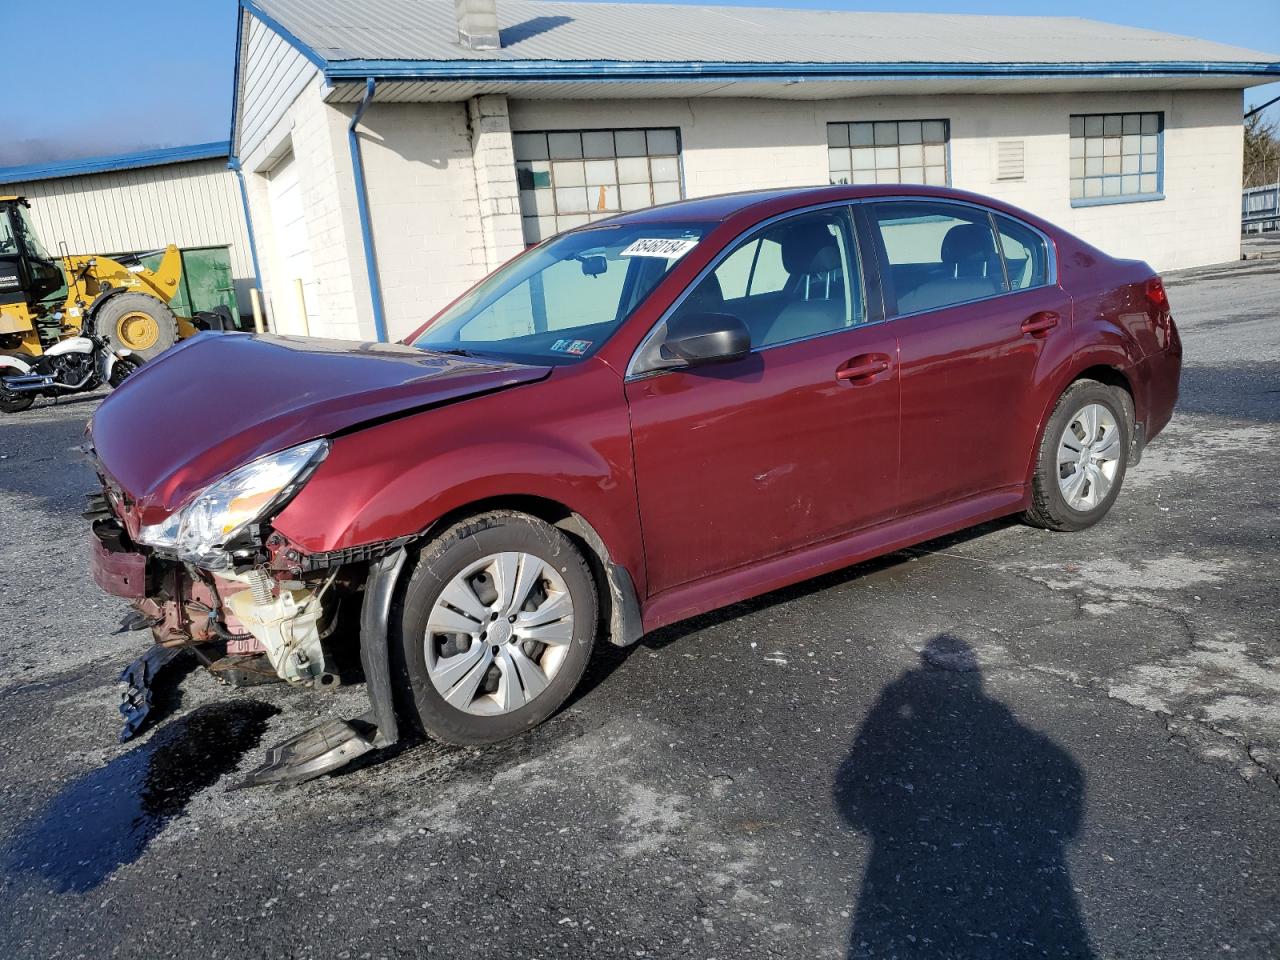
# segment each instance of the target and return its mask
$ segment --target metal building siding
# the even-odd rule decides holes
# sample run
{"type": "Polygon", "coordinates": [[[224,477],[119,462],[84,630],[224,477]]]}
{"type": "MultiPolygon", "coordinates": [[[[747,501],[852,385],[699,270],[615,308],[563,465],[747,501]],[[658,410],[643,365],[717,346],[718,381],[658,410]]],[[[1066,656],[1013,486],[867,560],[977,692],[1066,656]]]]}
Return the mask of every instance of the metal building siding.
{"type": "Polygon", "coordinates": [[[239,95],[240,103],[237,113],[236,152],[239,157],[248,156],[284,116],[305,87],[318,73],[315,67],[295,48],[255,17],[246,13],[242,26],[239,95]]]}
{"type": "Polygon", "coordinates": [[[5,192],[25,196],[31,202],[31,216],[44,243],[55,255],[64,241],[70,253],[108,253],[147,250],[174,243],[181,247],[230,246],[233,273],[240,280],[254,277],[238,183],[224,160],[210,160],[5,185],[5,192]]]}

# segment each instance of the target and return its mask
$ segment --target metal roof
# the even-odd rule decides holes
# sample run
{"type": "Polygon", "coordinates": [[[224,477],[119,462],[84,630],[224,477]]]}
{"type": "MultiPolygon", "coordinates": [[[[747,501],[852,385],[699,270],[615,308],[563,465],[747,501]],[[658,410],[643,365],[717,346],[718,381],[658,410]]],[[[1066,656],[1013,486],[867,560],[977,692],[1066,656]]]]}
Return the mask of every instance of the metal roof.
{"type": "Polygon", "coordinates": [[[32,164],[0,168],[0,183],[21,183],[130,169],[159,166],[192,161],[229,158],[231,151],[229,141],[219,141],[194,145],[164,148],[126,154],[103,156],[44,164],[32,164]]]}
{"type": "Polygon", "coordinates": [[[334,80],[359,76],[477,79],[530,77],[586,79],[620,77],[724,79],[765,74],[840,79],[883,76],[1041,76],[1117,74],[1280,76],[1280,56],[1197,39],[1076,18],[882,13],[634,3],[577,3],[554,0],[497,0],[502,46],[495,51],[474,51],[458,44],[453,0],[241,0],[242,6],[286,37],[334,80]]]}

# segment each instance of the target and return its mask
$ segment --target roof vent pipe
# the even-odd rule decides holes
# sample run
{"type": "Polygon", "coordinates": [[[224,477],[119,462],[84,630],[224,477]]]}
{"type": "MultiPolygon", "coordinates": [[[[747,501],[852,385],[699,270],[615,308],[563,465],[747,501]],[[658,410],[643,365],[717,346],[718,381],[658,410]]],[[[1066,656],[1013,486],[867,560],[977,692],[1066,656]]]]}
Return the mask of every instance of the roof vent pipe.
{"type": "Polygon", "coordinates": [[[455,9],[460,45],[473,50],[494,50],[500,48],[500,39],[496,7],[496,0],[455,0],[455,9]]]}

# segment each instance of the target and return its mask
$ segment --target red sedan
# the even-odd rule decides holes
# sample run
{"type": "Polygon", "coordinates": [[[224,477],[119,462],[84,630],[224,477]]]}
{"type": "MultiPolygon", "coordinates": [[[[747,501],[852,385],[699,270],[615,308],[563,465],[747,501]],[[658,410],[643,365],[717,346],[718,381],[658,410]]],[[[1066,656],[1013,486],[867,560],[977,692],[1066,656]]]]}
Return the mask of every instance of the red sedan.
{"type": "Polygon", "coordinates": [[[548,240],[499,269],[399,345],[233,334],[197,337],[148,365],[103,403],[91,428],[106,495],[98,502],[93,549],[97,583],[136,604],[133,626],[147,625],[165,649],[191,644],[224,679],[270,676],[309,686],[333,681],[344,646],[358,648],[373,707],[361,723],[331,725],[293,745],[269,776],[309,775],[397,737],[404,722],[444,741],[474,745],[507,738],[547,718],[575,688],[598,637],[625,646],[656,627],[1008,513],[1053,530],[1079,530],[1099,521],[1117,499],[1126,469],[1172,417],[1182,352],[1161,280],[1145,263],[1115,259],[1038,218],[994,200],[943,188],[853,186],[749,193],[687,201],[595,223],[548,240]]]}

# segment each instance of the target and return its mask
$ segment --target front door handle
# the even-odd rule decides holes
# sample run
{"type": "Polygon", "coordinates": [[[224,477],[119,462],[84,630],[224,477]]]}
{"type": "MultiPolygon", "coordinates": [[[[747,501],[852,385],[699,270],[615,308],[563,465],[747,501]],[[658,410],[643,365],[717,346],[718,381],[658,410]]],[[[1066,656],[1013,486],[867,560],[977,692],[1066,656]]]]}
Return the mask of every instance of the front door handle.
{"type": "Polygon", "coordinates": [[[888,370],[890,366],[890,359],[887,354],[861,354],[852,358],[838,368],[835,375],[838,380],[855,383],[862,383],[869,382],[888,370]]]}
{"type": "Polygon", "coordinates": [[[1021,323],[1021,331],[1034,337],[1043,337],[1058,324],[1060,317],[1058,313],[1051,311],[1041,311],[1030,316],[1021,323]]]}

